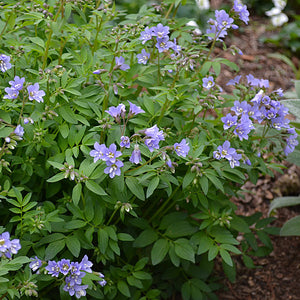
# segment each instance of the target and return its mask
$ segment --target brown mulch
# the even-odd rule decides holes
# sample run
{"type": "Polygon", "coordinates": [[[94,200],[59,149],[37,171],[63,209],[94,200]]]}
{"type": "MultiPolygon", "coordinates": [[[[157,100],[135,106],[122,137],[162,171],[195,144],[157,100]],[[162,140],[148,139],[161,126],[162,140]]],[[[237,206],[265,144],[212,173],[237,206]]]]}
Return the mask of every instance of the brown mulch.
{"type": "MultiPolygon", "coordinates": [[[[289,237],[271,236],[274,249],[269,256],[261,258],[253,258],[255,264],[259,268],[247,269],[238,257],[237,261],[237,281],[233,284],[226,279],[222,282],[224,289],[218,292],[219,299],[264,300],[300,300],[300,237],[289,237]]],[[[291,68],[280,60],[268,57],[268,54],[281,51],[271,45],[266,45],[260,42],[260,36],[273,33],[266,30],[270,22],[266,19],[251,18],[250,26],[243,27],[243,31],[237,31],[226,38],[226,44],[229,46],[233,44],[238,46],[245,55],[231,55],[228,51],[224,54],[226,58],[236,63],[240,68],[239,75],[246,75],[250,73],[255,77],[270,80],[270,90],[281,88],[285,91],[292,89],[294,76],[291,68]]],[[[237,214],[245,216],[258,212],[262,212],[264,217],[267,217],[270,204],[273,199],[280,196],[300,195],[300,168],[288,164],[284,174],[276,174],[275,178],[265,177],[259,179],[256,186],[249,182],[243,188],[248,191],[243,198],[233,199],[238,208],[237,214]]],[[[300,206],[278,209],[275,215],[277,219],[272,225],[280,228],[286,221],[295,216],[300,215],[300,206]]],[[[225,84],[237,75],[226,67],[217,83],[227,92],[232,92],[232,87],[225,84]]],[[[292,57],[294,64],[300,69],[299,58],[292,57]]],[[[215,54],[224,55],[222,48],[216,50],[215,54]]]]}

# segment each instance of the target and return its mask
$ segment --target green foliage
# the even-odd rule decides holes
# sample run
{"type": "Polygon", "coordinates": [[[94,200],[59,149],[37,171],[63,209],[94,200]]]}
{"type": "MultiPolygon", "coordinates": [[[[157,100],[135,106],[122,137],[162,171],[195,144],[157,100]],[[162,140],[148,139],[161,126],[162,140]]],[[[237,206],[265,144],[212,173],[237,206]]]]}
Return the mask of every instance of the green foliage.
{"type": "MultiPolygon", "coordinates": [[[[0,41],[2,54],[10,57],[12,67],[1,73],[0,147],[0,209],[1,233],[8,232],[20,241],[22,248],[9,259],[1,249],[0,276],[0,298],[14,299],[39,295],[42,299],[70,298],[67,292],[66,275],[52,276],[47,264],[65,259],[78,263],[87,255],[93,263],[92,272],[86,271],[82,281],[88,299],[169,299],[179,292],[184,299],[215,299],[214,291],[217,287],[212,275],[215,263],[221,259],[224,272],[231,281],[235,281],[235,255],[241,255],[247,267],[255,267],[250,256],[263,256],[273,251],[269,235],[278,231],[270,226],[273,218],[262,219],[260,213],[249,217],[238,216],[231,198],[238,195],[247,179],[256,182],[260,174],[272,175],[272,169],[281,168],[273,160],[282,160],[288,134],[285,130],[279,131],[272,127],[270,120],[256,125],[247,139],[239,139],[232,129],[225,130],[221,119],[235,101],[250,101],[260,89],[244,84],[239,84],[231,95],[223,93],[216,84],[210,88],[203,87],[204,79],[211,75],[215,81],[226,66],[237,72],[239,67],[224,58],[211,56],[218,37],[208,40],[211,35],[197,35],[192,27],[185,24],[191,19],[182,16],[185,4],[191,5],[192,1],[165,1],[156,7],[143,5],[136,12],[136,3],[128,1],[123,5],[131,11],[130,15],[110,1],[63,1],[37,1],[6,1],[0,13],[0,41]],[[159,52],[154,40],[143,44],[140,38],[142,30],[160,23],[169,27],[171,40],[181,47],[179,54],[170,49],[159,52]],[[114,144],[121,154],[118,159],[123,165],[119,173],[114,169],[116,165],[101,159],[96,143],[107,146],[114,144]],[[225,158],[217,159],[215,151],[227,140],[241,157],[239,165],[231,165],[225,158]],[[144,132],[156,125],[161,135],[159,147],[150,148],[145,142],[151,136],[144,132]],[[7,97],[14,76],[25,77],[25,82],[17,97],[7,97]],[[46,92],[42,100],[32,99],[27,87],[39,82],[39,90],[46,92]],[[139,64],[137,56],[144,48],[151,54],[147,64],[139,64]],[[126,112],[114,117],[106,111],[121,104],[125,106],[126,112]],[[129,160],[137,144],[142,159],[136,164],[129,160]],[[35,257],[41,260],[40,273],[27,265],[35,257]],[[129,113],[129,100],[145,112],[139,114],[129,113]],[[130,149],[120,145],[121,135],[130,137],[130,149]],[[130,68],[124,71],[115,60],[122,56],[130,68]],[[17,125],[24,127],[24,135],[17,132],[17,125]],[[184,141],[189,150],[185,152],[179,144],[184,141]]],[[[227,48],[224,43],[224,51],[239,51],[235,46],[227,48]]],[[[272,92],[272,100],[277,101],[278,95],[272,92]]]]}

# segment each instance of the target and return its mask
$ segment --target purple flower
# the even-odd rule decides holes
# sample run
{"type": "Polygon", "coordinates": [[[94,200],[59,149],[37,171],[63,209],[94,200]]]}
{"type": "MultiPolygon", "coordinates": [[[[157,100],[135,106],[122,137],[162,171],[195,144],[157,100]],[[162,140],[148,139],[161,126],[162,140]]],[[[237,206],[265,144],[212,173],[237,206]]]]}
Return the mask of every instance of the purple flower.
{"type": "Polygon", "coordinates": [[[149,26],[147,26],[144,31],[141,32],[140,40],[142,40],[142,44],[145,44],[147,41],[152,39],[153,33],[153,29],[148,27],[149,26]]]}
{"type": "Polygon", "coordinates": [[[260,79],[259,83],[259,87],[262,88],[264,87],[267,88],[269,87],[269,80],[265,79],[260,79]]]}
{"type": "Polygon", "coordinates": [[[24,118],[24,120],[23,121],[25,125],[29,123],[29,121],[32,125],[34,122],[31,118],[24,118]]]}
{"type": "Polygon", "coordinates": [[[141,153],[139,147],[139,145],[137,144],[135,144],[134,149],[130,158],[129,161],[135,164],[139,164],[141,161],[141,153]]]}
{"type": "Polygon", "coordinates": [[[5,232],[0,235],[0,251],[2,252],[6,252],[9,248],[10,250],[11,245],[10,236],[9,232],[5,232]]]}
{"type": "Polygon", "coordinates": [[[162,131],[159,131],[159,129],[156,124],[154,126],[145,130],[145,135],[150,138],[147,138],[144,143],[149,149],[151,153],[152,151],[153,153],[154,149],[159,149],[159,141],[164,140],[164,136],[162,131]]]}
{"type": "Polygon", "coordinates": [[[7,87],[6,89],[5,87],[5,91],[7,94],[2,98],[7,99],[16,99],[18,97],[19,93],[19,91],[14,89],[15,88],[11,88],[7,87]]]}
{"type": "Polygon", "coordinates": [[[283,97],[284,96],[283,91],[281,88],[278,89],[273,92],[276,93],[279,97],[283,97]]]}
{"type": "Polygon", "coordinates": [[[124,104],[120,104],[116,107],[112,106],[113,107],[109,107],[109,109],[105,111],[113,117],[118,121],[119,121],[120,116],[123,117],[125,116],[126,108],[125,110],[125,106],[124,104]]]}
{"type": "Polygon", "coordinates": [[[91,150],[90,152],[90,156],[93,157],[94,157],[94,163],[96,163],[99,159],[103,160],[104,159],[104,155],[107,151],[107,147],[103,144],[100,145],[98,142],[95,142],[94,146],[95,150],[91,150]]]}
{"type": "Polygon", "coordinates": [[[74,285],[70,282],[68,282],[63,288],[64,291],[68,292],[70,296],[73,296],[75,293],[75,285],[74,285]]]}
{"type": "Polygon", "coordinates": [[[244,113],[247,113],[250,108],[251,108],[250,104],[246,103],[248,102],[246,101],[239,102],[238,100],[234,102],[234,107],[233,107],[230,109],[236,113],[236,115],[240,115],[244,113]]]}
{"type": "Polygon", "coordinates": [[[121,140],[120,145],[121,147],[130,148],[130,138],[126,136],[121,136],[121,140]]]}
{"type": "Polygon", "coordinates": [[[75,273],[73,273],[67,277],[65,279],[66,283],[71,283],[69,284],[73,286],[77,284],[80,285],[82,282],[82,278],[87,274],[84,272],[79,272],[79,274],[75,273]]]}
{"type": "Polygon", "coordinates": [[[223,126],[224,130],[226,130],[230,128],[235,125],[237,125],[237,116],[232,116],[229,112],[226,116],[221,118],[221,119],[224,124],[223,126]]]}
{"type": "Polygon", "coordinates": [[[130,70],[130,66],[129,65],[124,63],[125,61],[125,59],[121,56],[119,57],[115,57],[115,59],[116,67],[124,71],[128,70],[129,68],[130,70]]]}
{"type": "Polygon", "coordinates": [[[158,39],[162,39],[166,37],[168,37],[169,31],[169,27],[167,26],[163,26],[160,22],[156,27],[152,27],[152,36],[156,36],[158,39]]]}
{"type": "Polygon", "coordinates": [[[90,268],[94,265],[93,264],[92,262],[88,260],[88,256],[86,255],[85,255],[80,263],[81,267],[81,270],[86,271],[84,272],[92,273],[92,269],[90,268]]]}
{"type": "Polygon", "coordinates": [[[14,131],[15,134],[21,138],[23,137],[24,133],[24,129],[21,125],[17,125],[16,129],[14,131]]]}
{"type": "Polygon", "coordinates": [[[243,138],[244,139],[248,140],[248,135],[252,129],[254,129],[253,123],[252,122],[247,114],[243,114],[240,120],[240,122],[237,126],[234,131],[234,134],[236,134],[242,142],[243,138]]]}
{"type": "Polygon", "coordinates": [[[264,91],[262,90],[260,90],[254,97],[251,101],[252,102],[257,103],[255,104],[260,104],[263,96],[264,95],[264,91]]]}
{"type": "Polygon", "coordinates": [[[14,81],[9,81],[10,86],[11,84],[12,89],[14,89],[18,91],[22,90],[24,82],[25,82],[25,78],[24,77],[20,78],[19,76],[15,76],[14,79],[14,81]]]}
{"type": "Polygon", "coordinates": [[[129,113],[128,117],[130,117],[134,115],[136,115],[140,113],[145,113],[145,111],[138,106],[134,104],[129,101],[128,101],[130,105],[129,113]]]}
{"type": "Polygon", "coordinates": [[[88,287],[88,285],[78,285],[76,286],[75,287],[75,294],[76,298],[80,299],[79,298],[86,295],[86,290],[88,287]]]}
{"type": "MultiPolygon", "coordinates": [[[[211,19],[207,20],[210,25],[206,32],[208,34],[214,34],[216,38],[216,40],[220,40],[227,35],[227,29],[232,28],[237,30],[238,26],[232,23],[235,21],[231,18],[229,16],[224,10],[216,10],[215,12],[215,16],[216,20],[211,19]]],[[[210,41],[213,38],[209,36],[210,41]]]]}
{"type": "Polygon", "coordinates": [[[47,266],[44,268],[49,272],[47,273],[53,276],[51,277],[58,277],[60,272],[60,268],[56,262],[54,261],[49,261],[47,266]]]}
{"type": "Polygon", "coordinates": [[[29,100],[36,100],[38,102],[43,102],[43,98],[41,97],[45,96],[45,92],[43,90],[39,90],[39,85],[40,84],[36,83],[33,85],[29,85],[27,88],[27,90],[29,94],[29,100]]]}
{"type": "Polygon", "coordinates": [[[298,139],[297,141],[298,134],[296,133],[287,138],[286,143],[287,141],[287,146],[285,147],[284,152],[286,156],[294,151],[295,148],[298,144],[298,139]]]}
{"type": "Polygon", "coordinates": [[[177,155],[179,156],[186,157],[186,156],[188,153],[190,149],[190,148],[186,142],[186,140],[184,139],[179,143],[175,143],[174,145],[174,149],[177,155]]]}
{"type": "Polygon", "coordinates": [[[234,148],[230,148],[230,142],[226,140],[223,144],[222,146],[218,146],[218,153],[220,154],[221,158],[225,158],[229,160],[233,157],[232,156],[236,153],[236,150],[234,148]]]}
{"type": "Polygon", "coordinates": [[[176,40],[176,38],[174,38],[174,41],[172,46],[171,47],[176,54],[179,54],[181,50],[181,46],[177,45],[176,40]]]}
{"type": "Polygon", "coordinates": [[[259,86],[260,82],[260,80],[256,78],[251,74],[247,74],[249,75],[246,75],[247,80],[249,85],[252,86],[259,86]]]}
{"type": "Polygon", "coordinates": [[[58,265],[60,269],[60,271],[63,275],[67,275],[69,273],[71,265],[70,264],[70,260],[68,259],[62,259],[62,260],[58,262],[58,265]]]}
{"type": "Polygon", "coordinates": [[[234,2],[233,10],[237,13],[239,14],[239,18],[246,24],[248,24],[249,18],[249,11],[247,10],[247,6],[240,3],[238,2],[240,1],[236,0],[234,2]]]}
{"type": "Polygon", "coordinates": [[[13,254],[17,254],[18,250],[22,249],[21,248],[20,241],[19,239],[14,239],[12,240],[11,241],[11,245],[9,251],[13,254]]]}
{"type": "Polygon", "coordinates": [[[173,44],[170,40],[169,42],[169,38],[170,37],[166,36],[162,38],[157,38],[157,42],[156,45],[155,45],[159,52],[160,53],[161,53],[168,50],[173,46],[173,44]]]}
{"type": "Polygon", "coordinates": [[[121,171],[120,168],[124,165],[122,161],[118,160],[116,160],[113,164],[111,161],[107,161],[106,164],[107,164],[107,168],[104,169],[104,173],[109,175],[110,178],[114,178],[116,175],[119,176],[121,175],[121,171]]]}
{"type": "Polygon", "coordinates": [[[203,78],[203,87],[207,89],[208,89],[212,88],[215,84],[214,82],[214,78],[211,76],[210,76],[206,78],[203,78]]]}
{"type": "Polygon", "coordinates": [[[247,112],[248,116],[255,120],[258,120],[261,116],[261,114],[259,106],[256,104],[252,106],[251,106],[247,112]]]}
{"type": "Polygon", "coordinates": [[[234,153],[231,158],[230,160],[229,158],[230,167],[233,168],[236,166],[239,166],[240,164],[239,160],[243,157],[242,156],[241,154],[234,153]]]}
{"type": "Polygon", "coordinates": [[[150,53],[148,53],[144,50],[146,49],[144,49],[143,48],[141,53],[137,55],[138,63],[141,64],[146,64],[148,60],[150,57],[150,53]]]}
{"type": "Polygon", "coordinates": [[[242,76],[241,75],[237,75],[234,79],[229,80],[229,82],[225,85],[234,85],[239,84],[239,82],[242,76]]]}
{"type": "Polygon", "coordinates": [[[103,160],[107,162],[114,163],[115,163],[118,156],[119,158],[122,154],[122,152],[116,150],[117,148],[115,144],[111,144],[104,154],[103,160]]]}
{"type": "Polygon", "coordinates": [[[2,54],[0,56],[0,69],[3,73],[5,72],[13,66],[10,63],[10,56],[9,56],[2,54]]]}
{"type": "Polygon", "coordinates": [[[29,265],[29,266],[32,270],[34,272],[38,271],[39,269],[42,265],[42,262],[36,255],[35,258],[31,258],[32,260],[29,265]]]}
{"type": "Polygon", "coordinates": [[[80,272],[81,268],[81,264],[80,264],[77,262],[71,262],[70,265],[70,270],[71,274],[79,275],[81,275],[79,274],[83,272],[80,272]]]}
{"type": "Polygon", "coordinates": [[[107,284],[107,281],[104,279],[101,280],[97,282],[103,287],[107,284]]]}
{"type": "Polygon", "coordinates": [[[213,152],[213,157],[218,160],[220,160],[222,158],[220,152],[216,150],[213,152]]]}

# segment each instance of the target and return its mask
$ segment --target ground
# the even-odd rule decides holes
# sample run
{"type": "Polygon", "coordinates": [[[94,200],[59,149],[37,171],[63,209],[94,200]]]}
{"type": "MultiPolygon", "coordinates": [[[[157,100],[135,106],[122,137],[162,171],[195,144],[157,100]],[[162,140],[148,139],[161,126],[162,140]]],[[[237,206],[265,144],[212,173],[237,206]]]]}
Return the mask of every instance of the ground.
{"type": "MultiPolygon", "coordinates": [[[[226,288],[217,293],[220,299],[271,300],[291,299],[295,300],[300,299],[300,237],[286,237],[272,236],[274,251],[267,257],[254,259],[255,265],[259,267],[255,269],[247,269],[239,259],[237,259],[237,281],[233,284],[226,279],[222,282],[226,288]]],[[[226,38],[226,45],[236,44],[245,55],[233,55],[226,53],[226,58],[237,63],[240,67],[239,74],[244,75],[251,73],[255,77],[270,80],[270,89],[276,89],[281,88],[285,91],[290,90],[293,86],[294,75],[291,68],[280,60],[269,57],[271,53],[280,52],[281,50],[271,45],[267,45],[260,42],[262,36],[272,33],[267,30],[270,20],[252,17],[250,25],[241,31],[237,31],[226,38]]],[[[259,180],[256,185],[249,183],[244,187],[251,192],[246,194],[244,199],[233,199],[238,208],[237,214],[244,215],[250,215],[256,212],[261,212],[267,218],[270,203],[274,198],[284,195],[300,195],[300,168],[286,163],[287,167],[283,174],[277,174],[274,178],[264,177],[259,180]]],[[[277,219],[272,225],[280,227],[290,218],[300,214],[300,208],[280,208],[276,214],[277,219]]],[[[226,83],[237,75],[226,69],[218,80],[218,84],[224,88],[227,92],[231,92],[231,86],[226,87],[226,83]]],[[[295,65],[300,68],[299,58],[291,57],[295,65]]],[[[215,54],[220,54],[223,50],[218,48],[215,54]]]]}

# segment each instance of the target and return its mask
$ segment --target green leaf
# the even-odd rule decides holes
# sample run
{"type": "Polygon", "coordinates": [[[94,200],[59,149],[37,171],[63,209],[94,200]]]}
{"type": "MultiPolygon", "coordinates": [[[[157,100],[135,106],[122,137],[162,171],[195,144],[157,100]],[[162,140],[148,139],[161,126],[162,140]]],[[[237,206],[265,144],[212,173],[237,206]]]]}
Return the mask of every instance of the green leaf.
{"type": "Polygon", "coordinates": [[[102,196],[107,195],[107,194],[101,186],[94,181],[93,180],[89,180],[85,182],[85,184],[88,189],[96,194],[100,195],[102,196]]]}
{"type": "Polygon", "coordinates": [[[215,186],[216,187],[222,191],[224,194],[224,187],[220,180],[218,179],[216,173],[214,172],[210,172],[212,171],[208,170],[205,172],[205,176],[207,176],[207,177],[215,186]]]}
{"type": "Polygon", "coordinates": [[[139,183],[137,179],[133,177],[127,177],[126,180],[126,184],[131,192],[139,199],[144,201],[145,199],[145,195],[143,189],[143,188],[139,183]]]}
{"type": "Polygon", "coordinates": [[[194,251],[190,243],[187,239],[182,238],[177,240],[174,243],[175,248],[175,252],[180,258],[188,260],[194,263],[195,263],[195,258],[194,251]]]}
{"type": "Polygon", "coordinates": [[[157,187],[159,183],[160,180],[158,176],[157,176],[153,178],[152,178],[150,182],[149,183],[146,194],[146,198],[149,198],[153,193],[157,187]]]}
{"type": "Polygon", "coordinates": [[[65,124],[60,125],[59,128],[61,134],[64,139],[65,139],[67,138],[69,133],[69,129],[68,124],[65,123],[65,124]]]}
{"type": "Polygon", "coordinates": [[[204,194],[207,195],[209,187],[209,183],[207,178],[206,176],[202,176],[200,179],[200,181],[201,189],[202,189],[204,194]]]}
{"type": "Polygon", "coordinates": [[[29,37],[29,40],[35,44],[41,47],[41,48],[45,48],[45,44],[43,40],[41,38],[37,37],[29,37]]]}
{"type": "Polygon", "coordinates": [[[45,251],[45,260],[50,260],[54,258],[65,246],[65,240],[59,240],[54,242],[53,242],[49,244],[45,251]]]}
{"type": "Polygon", "coordinates": [[[300,216],[297,216],[289,220],[285,223],[281,229],[280,234],[282,236],[300,236],[300,216]]]}
{"type": "Polygon", "coordinates": [[[136,278],[142,280],[151,280],[152,278],[152,277],[149,273],[142,271],[134,271],[136,272],[132,272],[132,275],[136,278]]]}
{"type": "Polygon", "coordinates": [[[178,221],[178,222],[170,224],[167,229],[165,233],[165,235],[171,238],[176,238],[193,234],[194,233],[197,231],[197,228],[191,225],[189,222],[185,221],[178,221]]]}
{"type": "Polygon", "coordinates": [[[158,238],[158,236],[156,232],[152,229],[147,229],[142,232],[141,233],[135,240],[133,244],[133,247],[139,247],[137,248],[145,247],[151,244],[157,240],[158,238]]]}
{"type": "Polygon", "coordinates": [[[52,183],[60,181],[65,178],[65,174],[63,173],[60,173],[56,174],[52,177],[47,180],[47,182],[52,183]]]}
{"type": "Polygon", "coordinates": [[[128,286],[125,281],[121,280],[119,280],[117,284],[117,287],[120,292],[125,296],[129,298],[131,297],[130,291],[128,287],[128,286]]]}
{"type": "Polygon", "coordinates": [[[219,250],[217,246],[213,245],[215,246],[210,247],[209,251],[208,252],[208,261],[210,261],[214,259],[217,255],[219,250]]]}
{"type": "Polygon", "coordinates": [[[183,191],[187,186],[189,186],[191,182],[192,182],[196,175],[197,174],[193,173],[189,170],[185,175],[183,180],[182,187],[183,191]]]}
{"type": "Polygon", "coordinates": [[[151,251],[151,256],[152,264],[155,265],[159,264],[165,257],[168,252],[169,248],[169,244],[168,240],[164,239],[160,239],[156,241],[151,251]]]}
{"type": "Polygon", "coordinates": [[[86,224],[86,222],[82,220],[72,220],[68,222],[67,222],[65,226],[66,229],[75,229],[84,227],[86,224]]]}
{"type": "Polygon", "coordinates": [[[66,239],[66,243],[67,247],[72,254],[73,256],[78,257],[80,253],[80,248],[81,248],[79,240],[73,235],[72,236],[68,236],[66,239]]]}
{"type": "Polygon", "coordinates": [[[183,300],[190,300],[191,294],[191,287],[189,283],[189,281],[185,282],[181,287],[181,293],[183,300]]]}
{"type": "Polygon", "coordinates": [[[233,264],[230,254],[224,249],[220,247],[220,250],[219,251],[222,258],[225,263],[232,267],[233,265],[233,264]]]}
{"type": "Polygon", "coordinates": [[[78,206],[78,204],[80,200],[82,190],[82,186],[81,183],[77,183],[74,187],[72,191],[72,198],[74,205],[78,206]]]}
{"type": "Polygon", "coordinates": [[[268,215],[269,214],[273,211],[273,210],[278,208],[291,206],[295,205],[299,205],[300,203],[300,196],[296,197],[288,196],[284,197],[280,197],[276,198],[272,201],[270,207],[268,215]]]}
{"type": "Polygon", "coordinates": [[[77,124],[78,122],[75,113],[71,110],[69,106],[62,106],[58,108],[59,112],[59,115],[66,121],[72,124],[77,124]]]}
{"type": "Polygon", "coordinates": [[[104,254],[108,246],[108,241],[109,239],[108,234],[104,229],[100,228],[98,231],[98,246],[102,254],[104,254]]]}
{"type": "Polygon", "coordinates": [[[234,266],[229,266],[228,264],[224,262],[224,261],[223,259],[222,264],[224,272],[232,284],[233,283],[234,283],[236,279],[236,271],[235,264],[232,265],[234,266]]]}
{"type": "Polygon", "coordinates": [[[117,235],[119,240],[122,241],[132,241],[136,240],[129,234],[125,233],[118,233],[117,235]]]}

